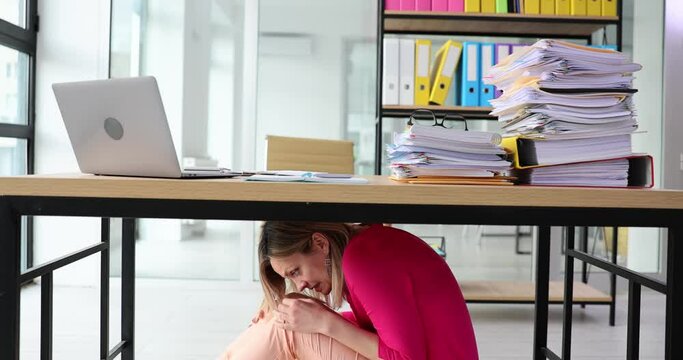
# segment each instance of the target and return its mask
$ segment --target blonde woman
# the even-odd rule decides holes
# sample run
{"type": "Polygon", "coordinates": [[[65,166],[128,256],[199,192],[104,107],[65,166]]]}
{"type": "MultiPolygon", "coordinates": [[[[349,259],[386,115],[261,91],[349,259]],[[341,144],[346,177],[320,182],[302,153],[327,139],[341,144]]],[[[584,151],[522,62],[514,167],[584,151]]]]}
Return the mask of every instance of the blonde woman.
{"type": "Polygon", "coordinates": [[[441,359],[465,360],[478,359],[475,337],[468,311],[460,289],[449,267],[425,242],[407,232],[378,224],[367,226],[336,223],[270,221],[263,225],[259,246],[260,276],[265,295],[262,310],[247,330],[231,344],[223,355],[223,359],[441,359]],[[342,314],[335,312],[345,300],[353,311],[342,314]]]}

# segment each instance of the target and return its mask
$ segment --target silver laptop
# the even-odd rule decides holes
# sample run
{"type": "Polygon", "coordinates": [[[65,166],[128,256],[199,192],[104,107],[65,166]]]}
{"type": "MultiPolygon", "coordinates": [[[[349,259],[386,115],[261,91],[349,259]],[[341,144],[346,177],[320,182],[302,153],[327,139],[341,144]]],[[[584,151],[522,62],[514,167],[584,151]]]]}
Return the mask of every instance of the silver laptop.
{"type": "Polygon", "coordinates": [[[181,178],[216,177],[227,177],[239,175],[224,168],[198,168],[181,170],[177,157],[158,87],[154,77],[138,77],[52,84],[53,90],[81,172],[104,175],[181,178]]]}

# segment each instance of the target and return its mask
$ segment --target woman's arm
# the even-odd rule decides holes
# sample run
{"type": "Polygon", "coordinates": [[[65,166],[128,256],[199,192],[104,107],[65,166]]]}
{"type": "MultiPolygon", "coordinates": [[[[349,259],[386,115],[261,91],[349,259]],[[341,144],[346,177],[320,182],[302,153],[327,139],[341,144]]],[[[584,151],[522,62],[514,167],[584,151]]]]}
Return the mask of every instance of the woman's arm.
{"type": "Polygon", "coordinates": [[[330,313],[322,322],[321,333],[335,339],[339,342],[354,350],[365,357],[372,360],[379,359],[378,354],[378,343],[379,339],[377,334],[368,331],[356,326],[344,318],[340,314],[330,313]]]}

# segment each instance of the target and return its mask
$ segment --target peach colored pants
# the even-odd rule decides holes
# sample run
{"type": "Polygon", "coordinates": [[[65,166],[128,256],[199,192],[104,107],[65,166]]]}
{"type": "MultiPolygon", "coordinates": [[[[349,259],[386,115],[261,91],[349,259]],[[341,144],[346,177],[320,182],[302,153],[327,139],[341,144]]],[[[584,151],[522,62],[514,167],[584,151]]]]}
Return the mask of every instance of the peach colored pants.
{"type": "Polygon", "coordinates": [[[346,346],[327,336],[320,334],[300,333],[282,329],[276,326],[274,317],[268,317],[252,325],[237,338],[226,350],[221,356],[220,360],[331,360],[361,360],[367,359],[346,346]]]}

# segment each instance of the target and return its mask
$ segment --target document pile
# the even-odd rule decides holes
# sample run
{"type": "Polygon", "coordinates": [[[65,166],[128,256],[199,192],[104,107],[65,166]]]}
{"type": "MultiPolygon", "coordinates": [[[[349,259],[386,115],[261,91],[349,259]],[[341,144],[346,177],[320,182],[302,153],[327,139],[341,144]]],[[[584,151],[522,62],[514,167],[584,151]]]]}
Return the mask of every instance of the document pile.
{"type": "Polygon", "coordinates": [[[511,178],[500,175],[510,169],[511,164],[507,159],[506,151],[500,145],[501,139],[500,135],[496,133],[450,129],[439,126],[428,126],[415,124],[407,128],[405,132],[394,134],[394,144],[387,145],[388,157],[391,163],[392,179],[412,183],[449,184],[479,184],[512,185],[511,178]]]}
{"type": "Polygon", "coordinates": [[[494,108],[491,114],[499,117],[504,133],[503,145],[514,154],[514,174],[520,178],[520,182],[532,184],[623,187],[630,186],[652,186],[650,179],[644,183],[635,180],[652,177],[642,175],[643,171],[651,173],[652,159],[646,155],[633,155],[631,148],[631,135],[637,128],[632,96],[637,91],[632,88],[633,73],[641,69],[640,65],[630,61],[626,55],[616,51],[583,46],[563,41],[546,39],[511,55],[492,68],[484,78],[484,82],[494,85],[503,92],[502,96],[490,101],[494,108]]]}

